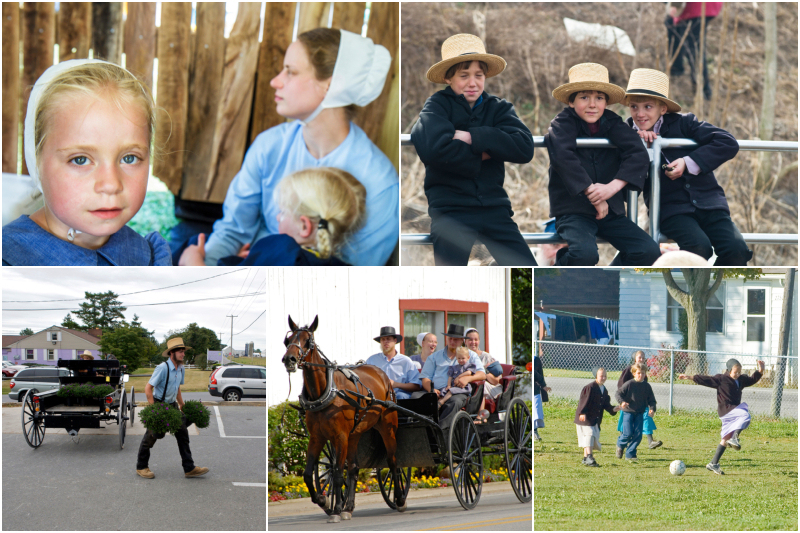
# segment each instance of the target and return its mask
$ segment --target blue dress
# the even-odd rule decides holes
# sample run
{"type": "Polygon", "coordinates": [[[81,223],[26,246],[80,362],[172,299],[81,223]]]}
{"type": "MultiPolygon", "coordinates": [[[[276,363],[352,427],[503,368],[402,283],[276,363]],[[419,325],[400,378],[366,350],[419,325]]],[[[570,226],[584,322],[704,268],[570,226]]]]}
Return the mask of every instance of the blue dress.
{"type": "Polygon", "coordinates": [[[167,242],[156,232],[152,232],[144,238],[126,225],[116,233],[110,236],[106,244],[95,250],[86,249],[52,235],[33,221],[25,214],[2,228],[2,262],[4,266],[172,266],[170,247],[167,242]]]}
{"type": "Polygon", "coordinates": [[[237,256],[230,256],[220,259],[218,263],[219,266],[349,266],[334,256],[324,260],[315,252],[301,246],[290,236],[283,234],[275,234],[261,239],[253,246],[245,260],[237,256]]]}
{"type": "Polygon", "coordinates": [[[366,223],[349,239],[349,245],[342,250],[341,259],[349,264],[382,266],[386,263],[398,243],[399,225],[399,181],[397,172],[387,157],[376,147],[359,127],[352,123],[347,137],[337,148],[320,159],[314,158],[308,150],[302,135],[302,125],[298,120],[276,126],[261,133],[249,148],[240,170],[230,185],[223,205],[224,217],[216,222],[205,247],[205,261],[208,266],[216,265],[220,258],[236,255],[243,244],[256,242],[270,235],[279,234],[277,218],[279,208],[273,197],[278,184],[286,175],[308,168],[333,167],[347,171],[366,187],[366,223]]]}

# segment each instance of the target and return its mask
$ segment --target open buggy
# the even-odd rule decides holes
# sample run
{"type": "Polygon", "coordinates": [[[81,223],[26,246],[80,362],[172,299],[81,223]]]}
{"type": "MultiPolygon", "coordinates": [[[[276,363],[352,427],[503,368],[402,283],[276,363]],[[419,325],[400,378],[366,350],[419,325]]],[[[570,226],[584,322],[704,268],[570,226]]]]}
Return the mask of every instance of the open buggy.
{"type": "Polygon", "coordinates": [[[135,392],[132,386],[129,399],[123,386],[129,381],[129,375],[123,372],[127,369],[116,360],[58,360],[58,367],[66,367],[69,371],[69,375],[59,377],[59,388],[44,392],[28,391],[23,398],[22,421],[23,433],[28,444],[35,449],[42,444],[47,428],[64,428],[71,436],[75,436],[81,428],[101,428],[101,422],[107,425],[117,423],[119,427],[119,440],[120,448],[124,447],[127,420],[133,425],[135,409],[135,392]],[[58,395],[59,390],[74,383],[83,384],[108,385],[113,389],[108,395],[96,398],[63,397],[58,395]]]}

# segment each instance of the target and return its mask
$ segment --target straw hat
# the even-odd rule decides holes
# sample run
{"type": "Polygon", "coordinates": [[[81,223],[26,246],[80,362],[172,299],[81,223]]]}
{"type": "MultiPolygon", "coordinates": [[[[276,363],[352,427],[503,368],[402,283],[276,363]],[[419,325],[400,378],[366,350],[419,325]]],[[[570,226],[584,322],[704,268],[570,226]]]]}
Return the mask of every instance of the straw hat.
{"type": "Polygon", "coordinates": [[[681,106],[668,98],[669,90],[669,78],[665,73],[651,69],[641,68],[635,69],[631,72],[629,81],[625,96],[626,103],[629,95],[651,96],[667,105],[667,112],[681,112],[681,106]]]}
{"type": "Polygon", "coordinates": [[[595,63],[583,63],[573,66],[569,71],[569,83],[560,86],[554,89],[552,93],[553,97],[565,104],[569,105],[569,96],[574,93],[582,91],[597,91],[606,93],[608,97],[607,105],[609,105],[621,102],[626,92],[619,86],[609,83],[608,71],[606,67],[595,63]]]}
{"type": "Polygon", "coordinates": [[[185,346],[183,340],[179,337],[178,337],[167,340],[167,348],[162,354],[163,357],[169,357],[171,352],[178,349],[185,349],[187,350],[192,348],[188,346],[185,346]]]}
{"type": "Polygon", "coordinates": [[[466,61],[482,61],[487,64],[488,72],[483,73],[486,78],[492,77],[504,71],[507,65],[505,60],[499,56],[486,53],[484,44],[479,37],[468,34],[457,34],[446,39],[442,45],[442,60],[431,67],[426,74],[427,79],[432,82],[442,84],[446,83],[444,76],[449,68],[454,65],[466,61]]]}

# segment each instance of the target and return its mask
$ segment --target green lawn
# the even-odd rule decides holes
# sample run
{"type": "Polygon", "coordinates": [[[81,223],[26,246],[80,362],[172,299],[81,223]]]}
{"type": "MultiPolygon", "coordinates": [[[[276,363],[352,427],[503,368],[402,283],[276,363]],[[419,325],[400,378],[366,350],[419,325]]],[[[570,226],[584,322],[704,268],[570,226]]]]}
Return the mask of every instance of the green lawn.
{"type": "Polygon", "coordinates": [[[705,469],[719,441],[720,422],[715,412],[689,413],[680,411],[672,417],[656,414],[656,438],[665,442],[661,448],[648,450],[644,439],[638,455],[638,466],[615,458],[617,417],[605,416],[601,434],[602,452],[593,453],[601,468],[589,468],[581,464],[582,450],[578,448],[574,419],[577,401],[556,398],[545,404],[545,428],[539,430],[543,441],[534,445],[534,529],[540,530],[798,530],[798,421],[754,416],[750,427],[741,434],[742,451],[727,449],[720,462],[725,476],[718,476],[705,469]],[[680,477],[669,474],[669,463],[677,458],[687,464],[687,472],[680,477]]]}

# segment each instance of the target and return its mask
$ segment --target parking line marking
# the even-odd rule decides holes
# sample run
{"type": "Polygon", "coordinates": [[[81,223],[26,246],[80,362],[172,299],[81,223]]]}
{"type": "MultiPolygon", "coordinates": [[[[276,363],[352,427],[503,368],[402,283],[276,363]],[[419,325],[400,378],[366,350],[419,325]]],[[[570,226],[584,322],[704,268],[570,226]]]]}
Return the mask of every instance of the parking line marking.
{"type": "Polygon", "coordinates": [[[224,429],[220,413],[218,407],[219,406],[214,406],[215,414],[218,423],[220,435],[220,437],[225,438],[226,436],[224,432],[224,429]]]}
{"type": "Polygon", "coordinates": [[[267,487],[267,483],[253,483],[237,482],[233,482],[231,483],[235,486],[239,486],[258,487],[267,487]]]}

